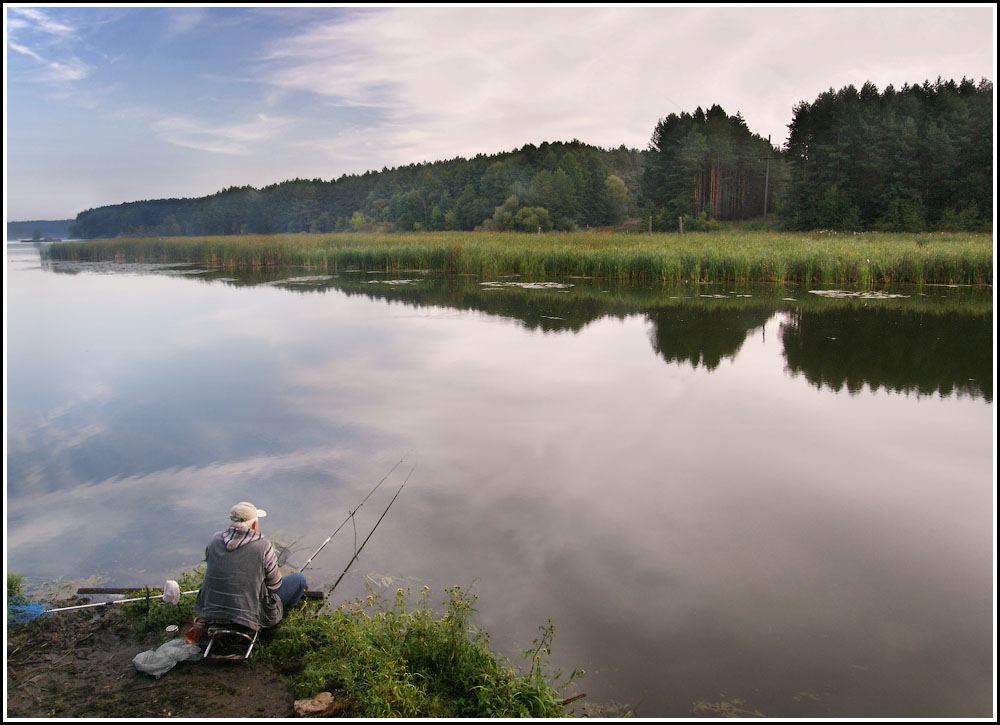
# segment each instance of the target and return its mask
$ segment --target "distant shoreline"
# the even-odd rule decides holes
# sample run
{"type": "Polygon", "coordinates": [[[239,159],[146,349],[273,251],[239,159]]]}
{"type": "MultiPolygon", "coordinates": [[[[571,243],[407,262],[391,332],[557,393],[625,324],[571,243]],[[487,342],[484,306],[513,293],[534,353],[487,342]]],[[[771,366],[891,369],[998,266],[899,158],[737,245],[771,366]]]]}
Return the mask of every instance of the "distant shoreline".
{"type": "Polygon", "coordinates": [[[66,219],[64,220],[47,220],[7,221],[6,227],[7,242],[36,241],[32,238],[36,236],[42,237],[37,241],[61,241],[70,238],[70,227],[75,223],[75,219],[66,219]]]}

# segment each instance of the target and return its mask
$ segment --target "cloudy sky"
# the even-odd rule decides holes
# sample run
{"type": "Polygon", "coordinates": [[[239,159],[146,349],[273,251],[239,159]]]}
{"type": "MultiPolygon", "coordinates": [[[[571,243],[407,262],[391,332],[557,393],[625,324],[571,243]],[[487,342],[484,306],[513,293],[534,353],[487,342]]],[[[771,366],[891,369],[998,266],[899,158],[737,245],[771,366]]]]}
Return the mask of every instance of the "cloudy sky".
{"type": "Polygon", "coordinates": [[[938,78],[995,78],[996,16],[994,5],[958,7],[506,7],[61,7],[5,5],[5,219],[64,219],[92,207],[142,199],[202,196],[232,185],[261,186],[296,177],[329,179],[383,167],[508,150],[530,143],[574,139],[606,147],[645,148],[658,118],[718,103],[730,114],[740,111],[752,130],[782,146],[795,103],[811,100],[828,88],[873,81],[881,88],[938,78]]]}

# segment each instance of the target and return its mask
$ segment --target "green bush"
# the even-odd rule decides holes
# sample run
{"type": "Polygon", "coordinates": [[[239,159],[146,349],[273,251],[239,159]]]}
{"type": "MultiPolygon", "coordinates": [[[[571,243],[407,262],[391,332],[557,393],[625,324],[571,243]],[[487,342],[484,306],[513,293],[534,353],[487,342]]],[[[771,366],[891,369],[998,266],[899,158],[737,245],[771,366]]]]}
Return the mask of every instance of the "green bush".
{"type": "MultiPolygon", "coordinates": [[[[437,619],[428,607],[426,586],[418,596],[415,608],[409,609],[409,593],[398,590],[392,602],[373,592],[326,615],[317,616],[307,610],[292,611],[263,650],[265,658],[289,677],[297,698],[310,697],[322,691],[335,691],[352,702],[360,717],[560,717],[565,715],[557,685],[558,673],[551,681],[544,664],[552,638],[552,625],[545,627],[530,654],[532,659],[528,674],[521,673],[491,650],[488,634],[470,624],[475,598],[458,587],[448,590],[445,615],[437,619]]],[[[575,671],[564,686],[578,675],[575,671]]]]}

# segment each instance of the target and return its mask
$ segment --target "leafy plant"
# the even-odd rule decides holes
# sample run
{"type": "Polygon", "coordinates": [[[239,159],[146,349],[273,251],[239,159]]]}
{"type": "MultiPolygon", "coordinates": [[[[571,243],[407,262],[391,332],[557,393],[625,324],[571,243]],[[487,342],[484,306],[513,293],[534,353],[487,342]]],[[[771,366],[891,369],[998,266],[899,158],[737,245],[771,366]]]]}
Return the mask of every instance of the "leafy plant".
{"type": "Polygon", "coordinates": [[[476,598],[458,586],[448,590],[444,615],[436,618],[428,604],[426,586],[417,596],[414,608],[409,606],[410,593],[399,590],[391,601],[374,592],[319,617],[307,611],[293,611],[263,649],[264,656],[282,671],[288,673],[297,697],[308,697],[324,690],[335,690],[352,702],[359,717],[556,717],[565,715],[555,683],[543,674],[543,662],[550,653],[551,623],[543,646],[534,650],[536,658],[528,674],[522,674],[490,648],[489,635],[471,624],[476,598]]]}

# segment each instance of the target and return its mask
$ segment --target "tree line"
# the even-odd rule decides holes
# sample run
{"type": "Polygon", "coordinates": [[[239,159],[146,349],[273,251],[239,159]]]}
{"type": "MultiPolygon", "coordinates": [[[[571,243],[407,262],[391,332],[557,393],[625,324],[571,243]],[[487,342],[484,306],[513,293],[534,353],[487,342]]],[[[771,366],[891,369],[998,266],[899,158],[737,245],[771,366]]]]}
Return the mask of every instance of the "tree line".
{"type": "Polygon", "coordinates": [[[937,80],[896,90],[891,84],[881,94],[873,83],[865,83],[859,91],[853,85],[823,93],[812,103],[801,103],[795,107],[786,150],[791,176],[787,213],[790,227],[798,229],[821,228],[848,230],[868,229],[893,231],[950,230],[987,231],[992,228],[993,182],[993,84],[985,79],[976,84],[966,78],[959,82],[937,80]]]}
{"type": "Polygon", "coordinates": [[[646,210],[655,220],[655,226],[662,230],[678,228],[678,217],[687,217],[693,221],[724,221],[741,220],[765,215],[765,193],[770,206],[781,200],[784,191],[786,175],[779,152],[769,141],[751,132],[740,114],[729,116],[719,105],[712,105],[707,112],[699,108],[693,113],[670,114],[656,125],[650,145],[650,153],[643,170],[642,189],[646,210]]]}
{"type": "Polygon", "coordinates": [[[656,230],[713,229],[724,223],[768,217],[788,229],[886,230],[891,231],[950,230],[985,231],[992,227],[993,127],[993,87],[991,81],[939,81],[879,91],[872,83],[824,92],[813,102],[796,104],[783,149],[749,130],[740,113],[730,116],[719,105],[668,116],[656,123],[648,149],[602,149],[579,141],[532,144],[507,152],[371,171],[327,181],[295,179],[262,188],[232,187],[202,198],[140,201],[81,211],[70,233],[80,239],[127,235],[219,235],[349,231],[484,230],[536,232],[591,227],[653,226],[656,230]]]}
{"type": "Polygon", "coordinates": [[[261,188],[232,187],[203,198],[142,201],[90,209],[78,215],[73,232],[81,238],[102,238],[120,235],[217,235],[378,230],[470,230],[482,228],[506,231],[569,230],[575,227],[612,226],[635,214],[643,152],[623,147],[607,150],[574,141],[528,145],[514,151],[372,171],[328,181],[295,179],[261,188]]]}

